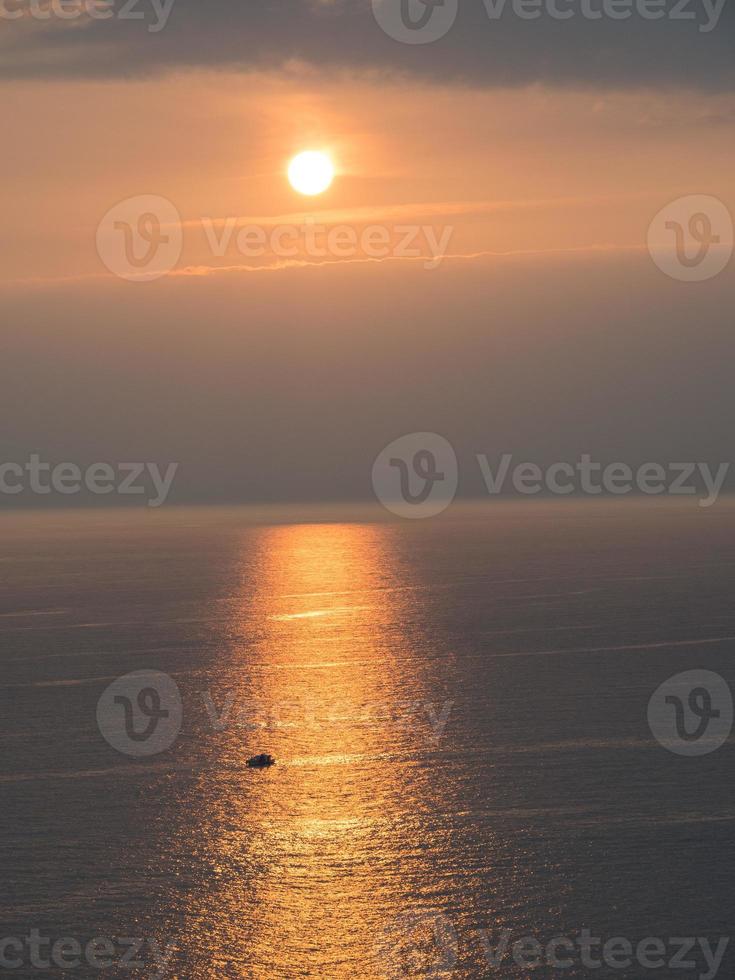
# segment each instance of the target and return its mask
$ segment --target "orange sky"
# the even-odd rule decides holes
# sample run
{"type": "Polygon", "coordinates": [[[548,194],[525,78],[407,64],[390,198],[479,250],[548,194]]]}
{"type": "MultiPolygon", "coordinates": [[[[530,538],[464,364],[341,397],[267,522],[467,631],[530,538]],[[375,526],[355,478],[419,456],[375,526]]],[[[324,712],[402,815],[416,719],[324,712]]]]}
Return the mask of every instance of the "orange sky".
{"type": "Polygon", "coordinates": [[[714,194],[735,210],[731,171],[735,148],[735,96],[669,91],[580,91],[546,88],[472,90],[351,78],[325,79],[313,72],[298,78],[198,72],[134,82],[67,81],[6,84],[2,112],[6,151],[2,280],[109,275],[95,251],[95,230],[105,212],[123,198],[143,194],[162,194],[175,204],[187,225],[179,268],[213,268],[279,264],[269,253],[254,261],[243,257],[232,242],[223,256],[212,256],[200,219],[241,219],[267,226],[312,215],[321,223],[405,225],[414,222],[452,230],[449,255],[610,247],[642,250],[649,220],[668,200],[689,193],[714,194]],[[332,188],[319,198],[300,198],[285,181],[284,168],[291,154],[313,145],[331,150],[340,173],[332,188]]]}

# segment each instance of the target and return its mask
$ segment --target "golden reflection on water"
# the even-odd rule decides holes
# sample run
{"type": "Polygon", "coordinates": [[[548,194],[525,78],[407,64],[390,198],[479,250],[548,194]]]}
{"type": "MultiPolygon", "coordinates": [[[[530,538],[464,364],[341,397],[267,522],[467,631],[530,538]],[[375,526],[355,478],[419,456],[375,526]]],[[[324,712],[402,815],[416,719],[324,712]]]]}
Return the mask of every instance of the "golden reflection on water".
{"type": "Polygon", "coordinates": [[[223,684],[249,726],[225,729],[207,786],[205,813],[198,814],[206,861],[214,876],[190,907],[189,935],[198,948],[197,962],[214,964],[209,973],[203,965],[196,976],[231,976],[270,980],[301,976],[335,980],[385,976],[375,954],[385,930],[392,927],[410,879],[409,865],[428,863],[420,848],[420,820],[416,812],[416,795],[422,792],[422,775],[397,779],[395,764],[421,747],[427,729],[403,714],[412,679],[406,671],[402,623],[405,581],[397,581],[390,529],[383,526],[301,525],[264,529],[256,538],[256,554],[243,555],[242,595],[231,605],[233,645],[222,668],[223,684]],[[274,754],[278,764],[267,772],[242,770],[247,757],[261,750],[274,754]]]}

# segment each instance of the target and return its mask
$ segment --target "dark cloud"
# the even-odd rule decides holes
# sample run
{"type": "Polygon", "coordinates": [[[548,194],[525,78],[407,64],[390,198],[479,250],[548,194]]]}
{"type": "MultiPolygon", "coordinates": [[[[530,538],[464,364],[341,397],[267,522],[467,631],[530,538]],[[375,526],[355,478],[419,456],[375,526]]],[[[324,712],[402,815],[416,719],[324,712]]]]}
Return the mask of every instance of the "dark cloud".
{"type": "MultiPolygon", "coordinates": [[[[735,78],[735,2],[726,0],[718,18],[714,8],[719,0],[662,0],[663,19],[645,20],[634,6],[647,0],[629,0],[634,7],[628,19],[587,19],[580,12],[585,1],[596,11],[602,8],[603,0],[554,0],[559,11],[574,10],[573,17],[561,21],[544,12],[537,19],[525,20],[514,13],[509,0],[501,18],[492,20],[483,0],[460,0],[455,22],[446,35],[429,44],[404,44],[390,37],[378,26],[369,0],[324,0],[175,0],[165,28],[151,31],[160,22],[151,0],[138,0],[133,10],[144,19],[99,21],[81,27],[79,23],[3,21],[1,73],[6,77],[91,76],[137,76],[183,67],[237,68],[241,70],[272,69],[302,63],[321,69],[408,73],[429,81],[453,81],[484,85],[513,85],[540,82],[591,86],[688,85],[719,90],[732,89],[735,78]]],[[[626,0],[604,0],[622,14],[626,0]]],[[[525,0],[529,13],[534,14],[533,0],[525,0]]],[[[654,0],[648,0],[650,12],[658,12],[654,0]]],[[[114,0],[118,11],[129,0],[114,0]]],[[[534,0],[548,10],[549,0],[534,0]]],[[[394,8],[401,0],[383,0],[394,8]]]]}

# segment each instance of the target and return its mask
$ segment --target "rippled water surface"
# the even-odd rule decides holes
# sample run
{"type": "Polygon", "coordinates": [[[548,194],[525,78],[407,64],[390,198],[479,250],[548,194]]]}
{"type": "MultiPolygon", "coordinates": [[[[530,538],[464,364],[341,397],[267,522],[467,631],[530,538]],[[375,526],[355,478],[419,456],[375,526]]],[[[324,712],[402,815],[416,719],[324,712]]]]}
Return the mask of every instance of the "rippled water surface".
{"type": "MultiPolygon", "coordinates": [[[[726,502],[705,511],[692,504],[568,502],[459,508],[436,520],[400,523],[361,520],[359,515],[265,516],[245,509],[2,516],[0,806],[3,936],[25,935],[32,926],[53,937],[146,937],[168,950],[166,977],[345,980],[413,976],[471,978],[529,976],[508,954],[496,968],[487,957],[504,930],[546,943],[556,936],[644,937],[729,936],[733,931],[733,741],[704,757],[686,759],[662,749],[647,727],[647,704],[658,684],[680,671],[706,667],[735,686],[735,505],[726,502]],[[139,669],[169,673],[182,693],[183,724],[172,746],[150,757],[130,757],[106,742],[96,724],[97,701],[113,679],[139,669]],[[274,754],[277,765],[261,772],[246,768],[246,759],[261,750],[274,754]]],[[[696,977],[706,969],[589,971],[577,959],[557,974],[543,966],[538,975],[696,977]]],[[[156,973],[154,947],[147,945],[134,977],[156,973]]],[[[734,976],[730,949],[718,976],[734,976]]]]}

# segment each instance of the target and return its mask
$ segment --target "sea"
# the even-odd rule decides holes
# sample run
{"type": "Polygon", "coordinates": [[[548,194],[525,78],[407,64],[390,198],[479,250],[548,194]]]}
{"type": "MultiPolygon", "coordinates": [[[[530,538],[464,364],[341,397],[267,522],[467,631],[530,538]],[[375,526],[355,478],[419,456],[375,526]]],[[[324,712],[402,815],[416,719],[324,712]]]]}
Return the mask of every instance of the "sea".
{"type": "Polygon", "coordinates": [[[735,976],[735,779],[731,700],[735,685],[735,501],[653,500],[500,501],[458,504],[432,519],[403,521],[370,507],[184,507],[3,513],[0,518],[0,977],[246,978],[250,980],[539,977],[706,978],[735,976]],[[276,759],[268,768],[247,765],[260,752],[276,759]]]}

